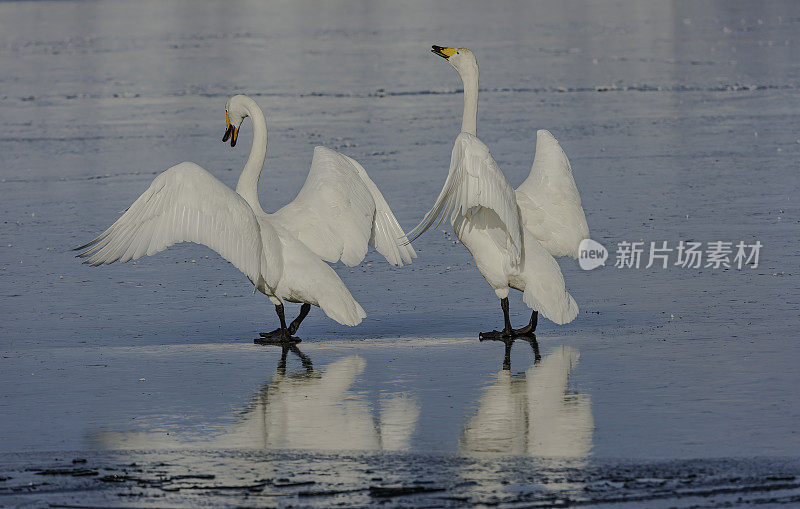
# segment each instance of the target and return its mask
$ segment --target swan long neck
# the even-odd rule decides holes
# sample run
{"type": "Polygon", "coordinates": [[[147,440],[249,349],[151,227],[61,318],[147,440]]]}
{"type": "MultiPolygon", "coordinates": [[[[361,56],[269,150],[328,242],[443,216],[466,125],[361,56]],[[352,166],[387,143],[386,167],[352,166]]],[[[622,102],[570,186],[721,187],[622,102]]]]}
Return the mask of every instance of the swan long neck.
{"type": "Polygon", "coordinates": [[[477,65],[473,67],[471,65],[459,73],[462,80],[464,91],[464,107],[462,121],[461,131],[477,136],[477,120],[479,77],[477,65]]]}
{"type": "Polygon", "coordinates": [[[258,187],[260,176],[265,160],[267,148],[267,130],[265,117],[259,106],[253,101],[247,98],[246,108],[252,121],[253,129],[253,142],[249,156],[237,183],[236,192],[243,197],[254,210],[263,213],[258,196],[258,187]]]}

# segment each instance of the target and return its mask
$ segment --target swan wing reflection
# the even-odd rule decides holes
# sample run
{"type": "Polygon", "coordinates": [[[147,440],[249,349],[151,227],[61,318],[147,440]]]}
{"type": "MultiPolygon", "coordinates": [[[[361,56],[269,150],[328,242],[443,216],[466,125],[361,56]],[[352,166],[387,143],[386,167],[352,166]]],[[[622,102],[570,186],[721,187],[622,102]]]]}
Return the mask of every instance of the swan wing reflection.
{"type": "Polygon", "coordinates": [[[415,398],[405,393],[383,394],[380,403],[380,426],[381,449],[396,451],[411,449],[411,438],[420,414],[420,407],[415,398]]]}
{"type": "Polygon", "coordinates": [[[378,449],[380,443],[378,433],[369,407],[363,396],[351,391],[351,386],[364,370],[366,363],[360,356],[349,356],[338,360],[327,366],[321,375],[306,375],[298,377],[278,375],[255,395],[251,404],[228,436],[237,446],[272,449],[317,449],[321,450],[342,449],[378,449]]]}
{"type": "Polygon", "coordinates": [[[404,393],[387,393],[378,398],[378,417],[364,392],[354,391],[352,387],[365,370],[366,362],[361,356],[353,355],[336,360],[317,373],[310,369],[299,374],[286,375],[281,368],[273,378],[255,393],[251,401],[242,411],[235,423],[221,433],[209,437],[172,430],[168,433],[143,432],[105,432],[94,435],[102,447],[117,449],[229,448],[270,449],[359,450],[403,450],[409,448],[410,440],[419,416],[419,406],[416,399],[404,393]]]}
{"type": "Polygon", "coordinates": [[[589,396],[570,392],[568,384],[570,371],[579,359],[579,351],[569,347],[559,347],[552,351],[524,373],[512,374],[509,369],[499,372],[495,381],[489,385],[480,399],[478,409],[463,431],[460,442],[461,451],[468,453],[492,453],[570,458],[586,457],[592,448],[593,420],[589,396]]]}

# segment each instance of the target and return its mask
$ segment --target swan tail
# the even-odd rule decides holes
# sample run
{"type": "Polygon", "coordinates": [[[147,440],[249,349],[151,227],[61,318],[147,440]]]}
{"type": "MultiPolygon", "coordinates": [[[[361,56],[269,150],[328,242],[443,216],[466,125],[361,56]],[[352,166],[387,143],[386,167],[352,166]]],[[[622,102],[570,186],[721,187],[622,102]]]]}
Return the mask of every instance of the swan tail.
{"type": "Polygon", "coordinates": [[[566,289],[565,282],[559,266],[555,260],[528,230],[524,232],[524,257],[520,275],[525,287],[518,288],[523,290],[523,300],[526,305],[542,314],[546,318],[558,324],[568,323],[575,319],[579,311],[578,305],[566,289]]]}
{"type": "Polygon", "coordinates": [[[523,302],[532,309],[537,311],[544,317],[559,325],[569,323],[575,319],[579,311],[578,306],[573,297],[565,290],[564,295],[554,299],[538,299],[534,292],[526,290],[523,294],[523,302]]]}
{"type": "Polygon", "coordinates": [[[358,325],[366,315],[365,311],[352,295],[344,283],[330,266],[320,260],[319,267],[323,273],[308,270],[303,274],[309,278],[301,283],[304,288],[313,288],[314,291],[306,294],[309,303],[319,306],[328,317],[343,325],[352,326],[358,325]]]}
{"type": "Polygon", "coordinates": [[[343,325],[351,326],[355,326],[361,323],[362,319],[366,317],[366,313],[362,307],[352,296],[343,283],[338,295],[331,294],[322,296],[319,300],[319,306],[328,317],[343,325]]]}

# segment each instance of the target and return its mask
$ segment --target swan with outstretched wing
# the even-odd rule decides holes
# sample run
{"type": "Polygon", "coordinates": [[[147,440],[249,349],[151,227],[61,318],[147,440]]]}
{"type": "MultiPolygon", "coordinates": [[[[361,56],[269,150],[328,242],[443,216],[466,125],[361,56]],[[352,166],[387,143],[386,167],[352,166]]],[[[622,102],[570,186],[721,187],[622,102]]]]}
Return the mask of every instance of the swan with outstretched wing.
{"type": "Polygon", "coordinates": [[[200,166],[189,162],[180,163],[157,176],[151,185],[114,224],[92,241],[78,249],[85,262],[94,266],[132,260],[159,252],[176,243],[188,241],[208,246],[243,272],[258,291],[268,296],[275,306],[280,322],[279,329],[261,335],[269,342],[297,341],[292,336],[313,305],[319,307],[331,318],[344,325],[356,326],[366,315],[334,270],[325,262],[341,261],[350,266],[360,264],[371,244],[396,267],[410,262],[416,255],[386,201],[363,167],[353,159],[323,147],[316,147],[308,178],[296,199],[274,214],[265,213],[258,199],[258,185],[267,150],[266,118],[256,102],[244,95],[235,95],[226,104],[227,129],[223,139],[235,147],[242,121],[250,116],[254,129],[253,146],[234,192],[200,166]],[[287,326],[283,306],[284,301],[302,303],[299,316],[287,326]]]}
{"type": "Polygon", "coordinates": [[[546,131],[539,131],[536,155],[530,177],[516,190],[511,187],[487,147],[477,136],[478,65],[474,55],[469,49],[434,46],[432,52],[444,58],[458,71],[464,86],[464,107],[461,130],[454,143],[448,177],[434,205],[419,224],[408,235],[413,241],[434,224],[449,216],[454,232],[473,256],[480,271],[500,300],[504,318],[504,329],[479,334],[482,339],[507,338],[531,333],[536,329],[539,313],[558,324],[568,323],[577,316],[578,306],[566,289],[562,273],[553,256],[577,255],[579,242],[588,236],[588,228],[569,164],[557,141],[546,131]],[[510,324],[508,294],[511,287],[524,292],[523,300],[533,311],[528,326],[514,330],[510,324]]]}

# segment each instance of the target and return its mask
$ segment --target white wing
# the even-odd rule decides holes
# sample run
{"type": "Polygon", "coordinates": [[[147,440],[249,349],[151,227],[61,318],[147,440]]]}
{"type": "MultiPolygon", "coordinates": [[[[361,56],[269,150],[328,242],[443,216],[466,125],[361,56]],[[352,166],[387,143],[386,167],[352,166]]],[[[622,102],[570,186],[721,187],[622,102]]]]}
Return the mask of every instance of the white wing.
{"type": "Polygon", "coordinates": [[[120,261],[124,262],[157,253],[176,243],[187,241],[203,244],[214,250],[244,273],[254,284],[259,281],[262,244],[259,224],[251,208],[243,198],[195,163],[184,162],[170,168],[156,177],[150,186],[113,225],[92,241],[77,250],[85,250],[77,256],[86,258],[85,262],[94,266],[120,261]]]}
{"type": "Polygon", "coordinates": [[[516,197],[520,210],[523,226],[535,236],[550,254],[556,257],[565,256],[578,257],[578,249],[580,241],[589,237],[589,231],[578,190],[573,177],[570,163],[558,142],[548,130],[538,130],[537,135],[537,142],[535,155],[530,176],[516,189],[516,197]]]}
{"type": "Polygon", "coordinates": [[[514,192],[486,146],[476,136],[462,132],[456,139],[452,153],[449,174],[442,190],[434,205],[419,224],[408,235],[412,241],[420,236],[441,216],[439,222],[449,215],[452,223],[459,214],[468,217],[481,207],[491,210],[499,217],[508,236],[508,247],[514,264],[518,263],[522,246],[519,213],[514,192]]]}
{"type": "Polygon", "coordinates": [[[271,216],[325,261],[332,262],[341,261],[350,267],[356,265],[364,259],[369,245],[374,246],[392,265],[401,266],[416,257],[416,253],[406,240],[404,233],[384,198],[361,165],[353,159],[319,145],[315,149],[310,171],[306,181],[295,199],[271,216]]]}

